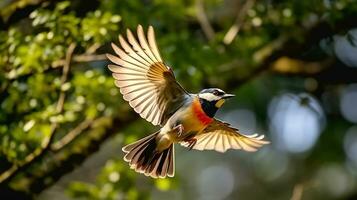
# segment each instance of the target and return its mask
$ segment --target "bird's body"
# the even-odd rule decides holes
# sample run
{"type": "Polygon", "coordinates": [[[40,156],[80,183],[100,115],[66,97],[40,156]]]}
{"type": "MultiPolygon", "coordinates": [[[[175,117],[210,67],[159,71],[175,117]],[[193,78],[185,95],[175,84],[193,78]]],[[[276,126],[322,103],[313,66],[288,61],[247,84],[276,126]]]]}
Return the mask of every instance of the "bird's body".
{"type": "MultiPolygon", "coordinates": [[[[195,135],[205,129],[214,119],[206,115],[202,108],[197,95],[193,95],[188,98],[186,103],[169,118],[167,122],[160,130],[158,137],[162,138],[163,143],[166,143],[166,139],[170,143],[176,143],[184,141],[190,138],[190,136],[195,135]],[[174,128],[180,125],[182,130],[181,134],[179,129],[178,131],[174,128]]],[[[168,144],[166,145],[161,145],[167,148],[168,144]]]]}
{"type": "Polygon", "coordinates": [[[224,103],[226,99],[235,95],[226,94],[223,90],[216,88],[203,89],[199,94],[190,94],[179,85],[174,76],[172,69],[163,63],[156,44],[153,28],[149,27],[148,34],[146,38],[142,28],[139,24],[138,29],[138,41],[128,29],[127,34],[129,44],[123,37],[119,36],[119,41],[123,49],[119,48],[114,43],[112,46],[115,52],[119,57],[108,54],[108,58],[117,65],[108,65],[109,69],[112,71],[116,86],[118,86],[123,96],[140,116],[155,125],[161,125],[160,130],[144,138],[124,147],[123,150],[126,154],[124,158],[136,171],[155,178],[163,178],[167,176],[174,177],[174,144],[178,143],[191,149],[202,150],[212,149],[220,152],[224,152],[228,149],[242,149],[248,151],[254,151],[259,147],[269,142],[262,140],[264,136],[256,134],[250,136],[239,133],[238,130],[225,123],[214,118],[215,113],[224,103]]]}

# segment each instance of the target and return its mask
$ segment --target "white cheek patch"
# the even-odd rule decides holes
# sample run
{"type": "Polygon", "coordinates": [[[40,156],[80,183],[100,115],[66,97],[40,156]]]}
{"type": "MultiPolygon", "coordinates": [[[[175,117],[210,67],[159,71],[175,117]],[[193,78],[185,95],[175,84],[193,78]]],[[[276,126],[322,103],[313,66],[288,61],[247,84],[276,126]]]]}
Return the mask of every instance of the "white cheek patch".
{"type": "Polygon", "coordinates": [[[216,96],[211,93],[202,93],[204,94],[199,94],[199,97],[208,101],[215,101],[220,99],[220,97],[216,96]]]}
{"type": "Polygon", "coordinates": [[[223,99],[222,99],[218,101],[215,105],[218,109],[219,108],[224,104],[225,100],[223,99]]]}

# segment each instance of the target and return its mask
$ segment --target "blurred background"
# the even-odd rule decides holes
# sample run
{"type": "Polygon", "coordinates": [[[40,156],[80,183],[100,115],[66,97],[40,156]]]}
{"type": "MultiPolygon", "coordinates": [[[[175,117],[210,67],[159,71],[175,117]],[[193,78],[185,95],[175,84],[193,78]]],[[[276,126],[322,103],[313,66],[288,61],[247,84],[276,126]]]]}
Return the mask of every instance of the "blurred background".
{"type": "Polygon", "coordinates": [[[47,0],[1,0],[0,5],[0,199],[50,199],[54,200],[71,199],[170,199],[174,200],[185,199],[212,200],[249,199],[299,200],[304,199],[357,199],[357,0],[302,0],[298,1],[252,0],[120,0],[63,1],[47,0]],[[272,142],[255,153],[232,150],[224,154],[211,151],[190,151],[176,144],[176,177],[156,181],[133,172],[122,159],[121,147],[159,129],[139,117],[122,98],[106,66],[108,62],[104,53],[112,53],[110,42],[118,43],[117,34],[124,34],[127,28],[134,29],[138,24],[154,26],[159,48],[164,59],[173,69],[179,82],[189,91],[197,92],[206,87],[218,87],[236,95],[218,112],[218,118],[227,121],[247,134],[262,133],[272,142]]]}

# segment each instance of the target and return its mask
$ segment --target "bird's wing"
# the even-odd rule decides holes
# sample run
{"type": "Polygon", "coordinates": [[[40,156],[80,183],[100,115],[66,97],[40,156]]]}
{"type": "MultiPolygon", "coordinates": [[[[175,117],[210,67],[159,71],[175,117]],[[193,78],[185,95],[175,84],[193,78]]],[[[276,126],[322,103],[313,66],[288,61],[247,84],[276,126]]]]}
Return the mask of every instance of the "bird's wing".
{"type": "Polygon", "coordinates": [[[143,118],[155,125],[163,125],[167,120],[183,103],[188,94],[179,84],[176,80],[170,67],[164,64],[159,53],[156,42],[153,28],[149,26],[147,37],[145,35],[141,24],[137,28],[137,33],[138,41],[134,36],[130,30],[127,30],[127,41],[119,34],[119,41],[121,48],[112,43],[112,47],[117,55],[107,54],[108,59],[116,65],[107,65],[115,80],[115,85],[119,87],[124,99],[129,102],[130,106],[143,118]]]}
{"type": "MultiPolygon", "coordinates": [[[[214,119],[214,121],[207,126],[201,133],[198,134],[193,138],[197,140],[195,146],[194,144],[193,149],[200,150],[215,150],[219,152],[224,152],[230,149],[240,149],[252,152],[257,150],[257,149],[265,144],[269,144],[270,142],[263,140],[264,135],[252,134],[254,135],[245,135],[240,133],[238,129],[231,127],[230,124],[214,119]]],[[[189,143],[185,142],[181,142],[182,145],[188,147],[189,143]]]]}

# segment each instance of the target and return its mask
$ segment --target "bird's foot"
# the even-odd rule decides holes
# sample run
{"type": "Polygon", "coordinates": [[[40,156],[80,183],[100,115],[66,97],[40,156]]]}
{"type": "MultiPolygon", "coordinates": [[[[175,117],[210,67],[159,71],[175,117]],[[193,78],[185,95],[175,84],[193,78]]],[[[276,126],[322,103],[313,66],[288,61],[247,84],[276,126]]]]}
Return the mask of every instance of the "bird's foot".
{"type": "Polygon", "coordinates": [[[197,143],[197,139],[193,138],[189,138],[191,139],[183,140],[188,143],[188,146],[186,146],[190,149],[188,150],[192,150],[196,143],[197,143]]]}
{"type": "Polygon", "coordinates": [[[183,131],[184,133],[184,128],[182,124],[180,124],[178,125],[173,128],[173,131],[177,133],[178,137],[182,137],[183,131]]]}

